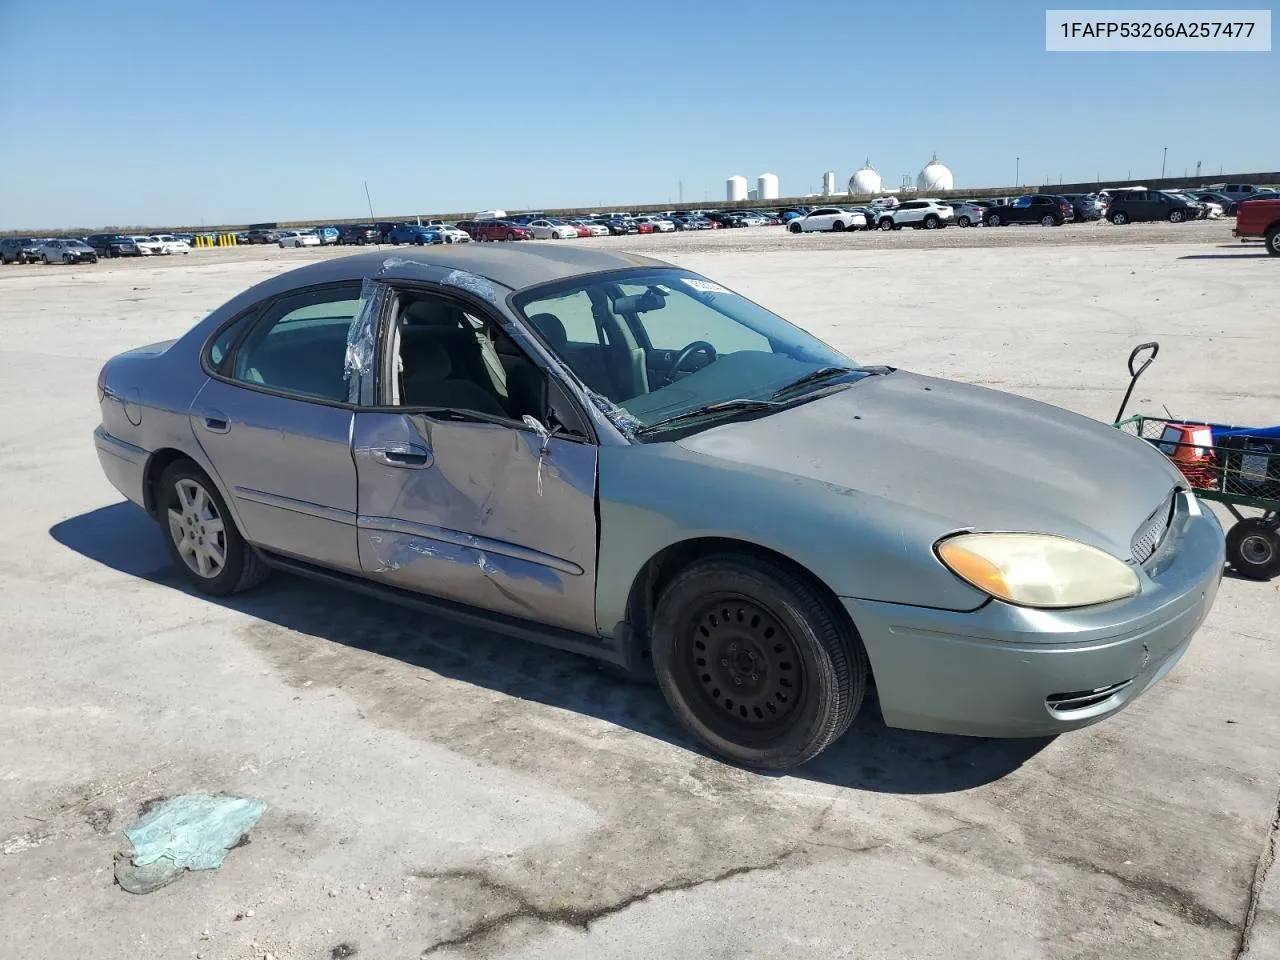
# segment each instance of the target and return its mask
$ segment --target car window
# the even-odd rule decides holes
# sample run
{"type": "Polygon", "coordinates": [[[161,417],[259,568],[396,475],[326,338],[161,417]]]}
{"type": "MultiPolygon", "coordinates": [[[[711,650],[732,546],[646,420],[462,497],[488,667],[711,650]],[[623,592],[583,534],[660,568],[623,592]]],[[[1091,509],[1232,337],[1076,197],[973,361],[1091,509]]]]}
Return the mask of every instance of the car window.
{"type": "Polygon", "coordinates": [[[359,284],[343,284],[284,297],[270,304],[234,354],[231,375],[234,379],[299,395],[338,402],[347,402],[348,386],[345,368],[348,332],[362,305],[359,284]]]}
{"type": "Polygon", "coordinates": [[[568,327],[565,302],[588,303],[593,295],[609,309],[604,319],[623,336],[665,351],[681,350],[695,341],[703,341],[716,351],[713,362],[706,351],[690,356],[690,365],[665,376],[652,366],[647,385],[635,378],[629,350],[609,350],[604,377],[584,376],[586,360],[598,361],[604,351],[597,350],[589,357],[579,357],[570,345],[547,338],[554,352],[589,385],[645,424],[727,399],[768,397],[775,391],[822,367],[854,367],[847,357],[774,314],[711,281],[677,268],[637,268],[623,272],[566,281],[547,291],[533,290],[514,301],[531,326],[556,326],[556,320],[568,327]]]}

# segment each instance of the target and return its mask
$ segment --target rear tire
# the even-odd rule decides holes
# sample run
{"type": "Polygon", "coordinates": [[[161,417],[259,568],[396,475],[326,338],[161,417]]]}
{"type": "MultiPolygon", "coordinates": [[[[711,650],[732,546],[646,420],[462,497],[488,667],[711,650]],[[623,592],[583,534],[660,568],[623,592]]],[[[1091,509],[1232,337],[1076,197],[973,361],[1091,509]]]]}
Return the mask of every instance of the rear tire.
{"type": "Polygon", "coordinates": [[[802,226],[798,223],[793,223],[789,225],[789,231],[794,234],[799,234],[803,232],[802,226]]]}
{"type": "Polygon", "coordinates": [[[870,671],[861,642],[849,621],[805,579],[770,561],[722,554],[697,561],[677,574],[660,597],[655,617],[652,646],[654,669],[665,698],[684,727],[711,751],[732,762],[756,769],[784,770],[803,764],[824,750],[847,730],[862,703],[870,671]]]}
{"type": "Polygon", "coordinates": [[[998,214],[991,214],[988,218],[988,225],[994,227],[998,227],[1002,225],[1002,217],[998,214]]]}
{"type": "Polygon", "coordinates": [[[844,232],[846,228],[844,222],[840,220],[835,220],[832,225],[832,232],[844,232]]]}
{"type": "Polygon", "coordinates": [[[1238,521],[1226,534],[1226,556],[1232,567],[1242,576],[1253,580],[1266,581],[1280,575],[1280,531],[1274,523],[1255,517],[1238,521]]]}
{"type": "Polygon", "coordinates": [[[217,487],[193,461],[181,459],[167,467],[158,481],[154,498],[157,516],[171,561],[197,591],[214,596],[225,596],[247,590],[263,582],[270,575],[270,569],[252,547],[243,540],[217,487]]]}
{"type": "Polygon", "coordinates": [[[963,215],[957,219],[957,225],[963,228],[973,226],[969,216],[963,215]]]}
{"type": "Polygon", "coordinates": [[[1169,223],[1181,223],[1185,218],[1184,212],[1180,210],[1174,210],[1169,213],[1168,217],[1169,223]]]}
{"type": "Polygon", "coordinates": [[[1268,254],[1275,256],[1280,256],[1280,226],[1273,228],[1267,232],[1264,243],[1268,254]]]}
{"type": "Polygon", "coordinates": [[[931,214],[926,216],[923,222],[923,228],[929,230],[938,229],[941,224],[940,218],[935,215],[931,214]]]}
{"type": "Polygon", "coordinates": [[[1044,227],[1052,227],[1057,225],[1057,219],[1052,215],[1046,215],[1041,218],[1040,224],[1044,227]]]}
{"type": "Polygon", "coordinates": [[[894,224],[891,218],[884,218],[879,221],[878,229],[882,231],[889,231],[894,229],[894,224]]]}

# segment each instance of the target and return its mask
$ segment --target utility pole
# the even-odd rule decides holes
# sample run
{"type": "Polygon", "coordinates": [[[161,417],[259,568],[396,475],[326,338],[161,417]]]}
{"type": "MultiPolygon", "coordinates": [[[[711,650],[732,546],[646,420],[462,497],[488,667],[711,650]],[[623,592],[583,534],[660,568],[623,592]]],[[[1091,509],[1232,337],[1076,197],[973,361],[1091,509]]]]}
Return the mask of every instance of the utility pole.
{"type": "Polygon", "coordinates": [[[683,184],[682,179],[679,183],[678,192],[679,200],[679,204],[683,207],[683,184]]]}
{"type": "Polygon", "coordinates": [[[1018,186],[1020,181],[1020,157],[1015,157],[1015,180],[1014,187],[1018,186]]]}
{"type": "Polygon", "coordinates": [[[1164,179],[1165,175],[1165,171],[1167,158],[1167,152],[1168,148],[1166,145],[1163,149],[1163,153],[1161,173],[1161,179],[1164,179]]]}

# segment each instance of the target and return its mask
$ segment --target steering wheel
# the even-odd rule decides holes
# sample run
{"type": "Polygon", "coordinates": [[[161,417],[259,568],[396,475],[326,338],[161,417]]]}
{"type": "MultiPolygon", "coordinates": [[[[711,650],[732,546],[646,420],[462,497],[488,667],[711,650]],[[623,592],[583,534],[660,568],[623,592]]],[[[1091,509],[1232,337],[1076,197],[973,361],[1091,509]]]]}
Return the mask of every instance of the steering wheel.
{"type": "Polygon", "coordinates": [[[713,345],[705,341],[698,340],[690,343],[681,349],[663,376],[667,384],[672,382],[683,363],[696,353],[704,353],[708,358],[708,363],[713,362],[717,359],[717,353],[713,345]]]}

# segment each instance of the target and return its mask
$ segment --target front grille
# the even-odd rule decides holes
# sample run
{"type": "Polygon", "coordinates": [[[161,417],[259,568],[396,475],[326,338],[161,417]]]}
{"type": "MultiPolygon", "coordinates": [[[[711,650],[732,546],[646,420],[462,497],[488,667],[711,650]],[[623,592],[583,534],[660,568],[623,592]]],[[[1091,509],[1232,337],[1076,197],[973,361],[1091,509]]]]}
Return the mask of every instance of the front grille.
{"type": "Polygon", "coordinates": [[[1049,709],[1055,713],[1066,714],[1084,710],[1101,704],[1129,686],[1134,680],[1129,680],[1088,691],[1077,691],[1051,694],[1045,701],[1049,709]]]}
{"type": "Polygon", "coordinates": [[[1131,550],[1133,558],[1139,564],[1144,563],[1152,557],[1162,542],[1171,523],[1177,489],[1170,492],[1161,504],[1139,527],[1131,541],[1131,550]]]}

